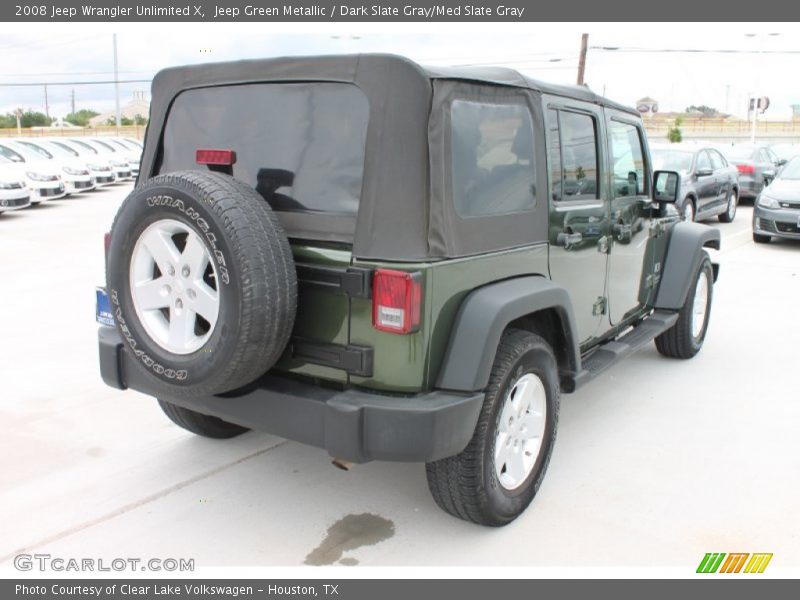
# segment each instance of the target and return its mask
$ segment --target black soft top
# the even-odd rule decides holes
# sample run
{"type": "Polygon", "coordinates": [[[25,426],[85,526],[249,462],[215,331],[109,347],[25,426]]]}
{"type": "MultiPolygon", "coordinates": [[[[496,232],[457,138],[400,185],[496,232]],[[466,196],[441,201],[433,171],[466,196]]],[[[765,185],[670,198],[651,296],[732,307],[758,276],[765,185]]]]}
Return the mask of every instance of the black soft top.
{"type": "MultiPolygon", "coordinates": [[[[613,108],[640,117],[635,110],[612,102],[584,87],[555,85],[528,78],[512,69],[496,67],[424,67],[403,57],[383,54],[350,55],[271,58],[175,67],[160,71],[153,80],[150,117],[141,164],[142,180],[157,173],[161,138],[167,116],[174,99],[186,89],[251,83],[324,81],[352,83],[360,88],[369,101],[370,115],[365,148],[365,162],[361,198],[357,217],[279,213],[289,236],[352,243],[354,257],[402,261],[428,260],[468,254],[478,250],[464,245],[446,219],[449,201],[430,180],[443,174],[441,154],[429,150],[429,133],[442,125],[433,123],[438,117],[432,113],[435,82],[441,80],[532,91],[571,98],[613,108]]],[[[505,242],[489,243],[480,247],[501,249],[505,242]]]]}

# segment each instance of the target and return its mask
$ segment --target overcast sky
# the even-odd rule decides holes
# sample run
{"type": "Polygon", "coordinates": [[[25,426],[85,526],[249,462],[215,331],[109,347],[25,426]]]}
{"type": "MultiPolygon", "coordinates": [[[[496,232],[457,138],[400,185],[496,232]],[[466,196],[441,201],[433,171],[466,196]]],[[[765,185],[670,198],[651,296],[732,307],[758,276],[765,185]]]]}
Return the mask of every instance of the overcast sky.
{"type": "MultiPolygon", "coordinates": [[[[0,84],[47,81],[51,116],[62,116],[70,112],[70,96],[74,88],[77,109],[114,110],[113,85],[54,85],[58,82],[95,81],[113,79],[112,34],[117,32],[120,80],[149,79],[161,68],[182,64],[286,55],[382,51],[406,55],[423,63],[446,65],[477,64],[507,65],[541,80],[563,83],[575,82],[581,32],[590,32],[589,46],[620,48],[616,50],[589,49],[585,81],[596,91],[631,106],[644,95],[658,99],[661,111],[682,111],[689,105],[707,104],[725,112],[744,115],[748,93],[770,96],[772,105],[765,117],[775,119],[790,117],[792,103],[800,103],[800,26],[795,25],[545,24],[424,24],[367,25],[329,24],[115,24],[22,24],[0,35],[0,84]],[[689,54],[678,50],[701,50],[689,54]]],[[[44,111],[44,87],[0,87],[0,114],[20,107],[44,111]]],[[[122,104],[129,101],[134,90],[149,90],[149,82],[120,84],[122,104]]]]}

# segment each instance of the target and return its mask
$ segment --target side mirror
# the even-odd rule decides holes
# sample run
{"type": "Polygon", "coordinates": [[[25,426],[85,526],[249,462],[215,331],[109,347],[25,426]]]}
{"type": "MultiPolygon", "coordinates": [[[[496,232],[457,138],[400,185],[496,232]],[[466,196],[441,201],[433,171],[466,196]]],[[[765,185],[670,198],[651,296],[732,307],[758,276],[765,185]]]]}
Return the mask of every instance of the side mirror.
{"type": "Polygon", "coordinates": [[[665,202],[676,203],[680,189],[680,176],[678,172],[658,170],[654,172],[654,185],[653,200],[656,202],[665,202]]]}
{"type": "Polygon", "coordinates": [[[783,158],[781,159],[780,159],[776,162],[776,166],[781,167],[787,164],[787,159],[783,158]]]}
{"type": "Polygon", "coordinates": [[[705,177],[713,175],[713,170],[711,169],[698,169],[695,173],[697,177],[705,177]]]}

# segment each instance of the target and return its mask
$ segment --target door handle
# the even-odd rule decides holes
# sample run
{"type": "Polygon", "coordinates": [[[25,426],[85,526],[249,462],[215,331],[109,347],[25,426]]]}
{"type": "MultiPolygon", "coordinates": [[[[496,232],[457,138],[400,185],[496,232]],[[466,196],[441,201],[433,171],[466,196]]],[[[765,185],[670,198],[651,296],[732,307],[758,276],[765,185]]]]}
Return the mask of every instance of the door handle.
{"type": "Polygon", "coordinates": [[[573,246],[582,242],[583,238],[581,233],[568,233],[562,232],[557,235],[556,242],[557,245],[565,247],[573,246]]]}

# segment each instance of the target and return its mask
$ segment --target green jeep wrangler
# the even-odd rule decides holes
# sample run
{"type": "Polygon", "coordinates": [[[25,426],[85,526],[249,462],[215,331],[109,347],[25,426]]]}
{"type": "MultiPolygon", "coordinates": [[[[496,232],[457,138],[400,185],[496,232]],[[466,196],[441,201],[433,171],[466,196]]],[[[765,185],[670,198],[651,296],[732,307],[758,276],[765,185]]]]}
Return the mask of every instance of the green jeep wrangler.
{"type": "Polygon", "coordinates": [[[97,290],[101,376],[109,386],[152,394],[175,424],[205,437],[228,438],[253,428],[323,448],[342,466],[374,460],[425,462],[429,486],[437,505],[453,515],[482,525],[507,525],[527,507],[541,484],[556,438],[560,392],[572,392],[652,339],[666,357],[691,358],[702,348],[718,269],[703,247],[720,248],[717,230],[680,220],[672,204],[680,187],[677,172],[652,171],[646,137],[639,114],[582,88],[545,84],[502,68],[426,68],[394,55],[357,55],[254,60],[166,69],[153,82],[151,116],[137,185],[121,206],[106,241],[107,287],[97,290]]]}

